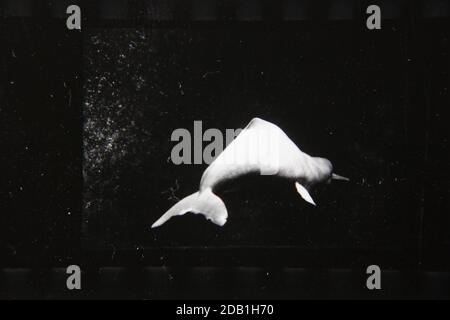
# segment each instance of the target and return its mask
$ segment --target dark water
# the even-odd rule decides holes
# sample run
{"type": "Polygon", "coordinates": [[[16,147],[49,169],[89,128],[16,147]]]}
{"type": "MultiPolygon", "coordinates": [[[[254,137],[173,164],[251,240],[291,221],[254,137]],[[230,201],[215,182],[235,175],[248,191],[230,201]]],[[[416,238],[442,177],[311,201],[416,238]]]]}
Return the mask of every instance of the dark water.
{"type": "MultiPolygon", "coordinates": [[[[442,269],[449,265],[448,165],[449,47],[449,20],[386,20],[381,31],[372,34],[358,27],[359,21],[311,21],[283,23],[210,23],[162,25],[140,28],[88,28],[82,33],[71,33],[49,24],[32,21],[3,22],[2,71],[0,115],[2,155],[0,244],[1,262],[6,265],[14,264],[71,261],[84,252],[98,249],[110,257],[124,248],[135,255],[160,248],[192,248],[183,252],[203,257],[207,248],[222,248],[230,258],[237,256],[251,260],[255,252],[270,252],[274,260],[281,254],[296,265],[306,263],[311,254],[333,266],[338,259],[346,266],[363,252],[388,261],[405,261],[408,266],[426,265],[442,269]],[[279,125],[304,152],[330,159],[338,173],[350,178],[351,182],[321,186],[311,191],[318,207],[311,207],[298,196],[292,183],[267,177],[247,178],[230,185],[219,192],[228,209],[229,219],[225,227],[219,228],[200,216],[190,215],[172,219],[161,228],[151,231],[149,226],[177,200],[196,191],[205,165],[173,165],[168,159],[175,143],[170,141],[171,132],[178,127],[193,130],[194,120],[203,120],[203,128],[243,128],[255,115],[279,125]]],[[[212,254],[227,259],[213,249],[212,254]]]]}
{"type": "MultiPolygon", "coordinates": [[[[337,248],[393,249],[412,248],[423,245],[424,223],[434,199],[440,199],[438,210],[445,210],[444,189],[433,194],[434,186],[444,183],[440,173],[446,164],[442,156],[446,149],[441,113],[448,100],[448,81],[437,93],[436,82],[429,83],[431,76],[448,77],[448,69],[437,67],[438,61],[423,58],[421,48],[416,47],[410,27],[400,23],[387,23],[381,32],[374,34],[355,28],[353,21],[321,25],[304,22],[273,26],[258,23],[207,27],[139,29],[94,29],[86,35],[84,44],[85,84],[84,89],[85,141],[85,176],[84,233],[95,245],[128,248],[195,246],[206,247],[284,246],[310,249],[337,248]],[[336,183],[315,189],[312,194],[319,206],[315,208],[302,201],[291,182],[262,177],[242,180],[219,193],[228,208],[229,218],[225,227],[219,228],[200,216],[188,215],[172,219],[160,229],[150,230],[150,225],[179,199],[197,191],[201,175],[206,165],[175,165],[168,159],[175,142],[170,141],[172,130],[185,127],[192,133],[194,120],[203,120],[203,128],[243,128],[255,115],[279,125],[304,152],[331,159],[337,173],[350,177],[351,183],[336,183]]],[[[439,49],[433,52],[444,61],[448,53],[448,31],[443,31],[439,49]]],[[[443,216],[442,223],[441,230],[449,227],[449,219],[443,216]]],[[[448,241],[442,230],[442,241],[448,241]]]]}

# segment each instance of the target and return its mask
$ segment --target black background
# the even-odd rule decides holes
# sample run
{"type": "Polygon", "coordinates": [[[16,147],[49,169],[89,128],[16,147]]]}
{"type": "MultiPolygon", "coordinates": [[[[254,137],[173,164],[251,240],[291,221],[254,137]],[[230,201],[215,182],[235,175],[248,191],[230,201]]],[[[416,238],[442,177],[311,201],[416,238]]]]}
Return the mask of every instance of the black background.
{"type": "MultiPolygon", "coordinates": [[[[246,9],[254,21],[234,21],[231,6],[222,5],[210,21],[208,12],[179,5],[171,19],[144,19],[144,13],[163,18],[162,5],[147,6],[131,1],[123,12],[118,5],[87,4],[82,32],[65,30],[64,20],[46,16],[45,5],[31,7],[29,17],[10,17],[17,10],[26,16],[28,11],[3,4],[1,67],[1,160],[3,176],[0,182],[0,264],[4,267],[64,267],[70,263],[85,265],[93,288],[104,291],[100,266],[155,266],[151,277],[185,279],[172,287],[161,280],[157,297],[172,296],[197,278],[207,279],[205,289],[218,281],[218,269],[183,270],[183,266],[230,266],[250,269],[223,269],[223,279],[243,278],[253,283],[270,282],[255,290],[251,284],[237,296],[272,297],[271,292],[284,292],[276,297],[290,297],[289,268],[301,278],[314,275],[298,297],[334,296],[333,286],[315,287],[333,280],[357,284],[361,269],[370,264],[380,264],[383,268],[414,271],[449,271],[448,160],[448,131],[445,127],[449,97],[449,19],[427,9],[426,2],[391,2],[380,32],[365,29],[364,3],[343,1],[353,5],[354,10],[330,10],[325,6],[310,7],[308,19],[282,22],[283,7],[271,4],[246,9]],[[352,178],[349,184],[336,183],[315,190],[313,196],[320,206],[312,209],[301,200],[291,184],[270,179],[244,180],[221,192],[231,217],[223,230],[192,214],[173,220],[154,232],[149,230],[150,224],[175,202],[166,192],[178,182],[177,196],[181,198],[195,191],[205,166],[176,166],[166,161],[174,144],[170,140],[171,131],[182,126],[192,130],[193,120],[202,120],[205,128],[243,128],[254,115],[278,124],[305,152],[330,158],[338,173],[352,178]],[[90,141],[90,133],[112,133],[123,128],[127,129],[110,152],[101,148],[104,141],[90,141]],[[84,131],[85,147],[83,151],[83,126],[89,118],[95,122],[92,131],[84,131]],[[360,270],[342,276],[331,271],[337,268],[360,270]],[[92,160],[99,160],[101,174],[92,170],[92,160]],[[112,118],[114,126],[105,125],[107,118],[112,118]],[[83,190],[82,158],[85,162],[83,190]],[[125,106],[120,114],[118,104],[125,106]]],[[[407,275],[393,273],[398,289],[393,296],[406,294],[407,275]]],[[[148,296],[143,287],[136,292],[129,288],[128,297],[148,296]]],[[[4,271],[2,279],[7,288],[13,287],[9,273],[4,271]]],[[[119,268],[104,277],[114,279],[114,273],[134,274],[119,268]]],[[[27,277],[38,278],[42,271],[30,271],[27,277]]],[[[57,271],[51,281],[64,277],[57,271]]],[[[447,288],[438,294],[448,296],[447,288]]]]}

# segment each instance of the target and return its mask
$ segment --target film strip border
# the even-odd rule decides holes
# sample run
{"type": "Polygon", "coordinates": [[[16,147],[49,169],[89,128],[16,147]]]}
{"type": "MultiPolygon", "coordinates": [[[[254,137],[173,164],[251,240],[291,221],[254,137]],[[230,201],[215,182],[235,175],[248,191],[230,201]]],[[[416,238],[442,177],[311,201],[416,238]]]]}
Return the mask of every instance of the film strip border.
{"type": "Polygon", "coordinates": [[[66,8],[71,4],[79,5],[83,12],[83,20],[133,20],[161,22],[168,21],[184,21],[188,22],[215,21],[285,21],[322,20],[348,20],[359,19],[364,16],[366,8],[374,3],[382,9],[382,19],[397,19],[413,13],[417,18],[450,18],[450,2],[446,0],[347,0],[327,0],[323,1],[305,0],[282,0],[278,1],[260,0],[143,0],[51,0],[47,1],[31,0],[3,0],[0,4],[0,15],[6,18],[22,18],[33,17],[62,18],[66,17],[66,8]]]}
{"type": "Polygon", "coordinates": [[[172,299],[309,299],[314,298],[325,299],[403,299],[408,298],[419,299],[450,299],[450,272],[430,272],[383,270],[381,277],[381,290],[369,290],[366,286],[367,275],[364,269],[338,269],[266,268],[249,267],[227,268],[198,267],[188,268],[156,267],[137,267],[133,268],[113,267],[84,268],[80,265],[81,271],[78,289],[70,289],[67,285],[68,274],[66,268],[36,269],[0,269],[0,299],[172,299]]]}

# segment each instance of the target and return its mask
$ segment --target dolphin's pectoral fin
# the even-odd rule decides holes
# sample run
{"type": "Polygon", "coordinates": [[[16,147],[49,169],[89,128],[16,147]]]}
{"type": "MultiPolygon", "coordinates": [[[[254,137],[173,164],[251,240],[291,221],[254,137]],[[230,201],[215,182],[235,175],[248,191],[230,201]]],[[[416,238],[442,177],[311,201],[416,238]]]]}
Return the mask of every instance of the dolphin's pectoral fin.
{"type": "Polygon", "coordinates": [[[311,204],[315,206],[316,205],[314,201],[306,188],[299,183],[297,182],[295,182],[296,189],[297,191],[301,196],[304,200],[311,204]]]}

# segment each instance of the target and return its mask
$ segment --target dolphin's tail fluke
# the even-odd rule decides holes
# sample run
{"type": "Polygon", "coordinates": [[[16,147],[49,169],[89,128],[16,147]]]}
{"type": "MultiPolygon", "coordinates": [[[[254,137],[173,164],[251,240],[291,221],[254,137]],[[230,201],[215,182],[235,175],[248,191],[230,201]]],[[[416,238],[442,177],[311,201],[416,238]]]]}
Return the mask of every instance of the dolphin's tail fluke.
{"type": "Polygon", "coordinates": [[[184,215],[185,213],[192,212],[196,214],[203,214],[207,219],[220,226],[222,226],[226,223],[228,215],[224,202],[208,188],[200,192],[197,192],[186,197],[178,202],[158,219],[152,226],[152,228],[159,227],[172,217],[175,216],[184,215]]]}

